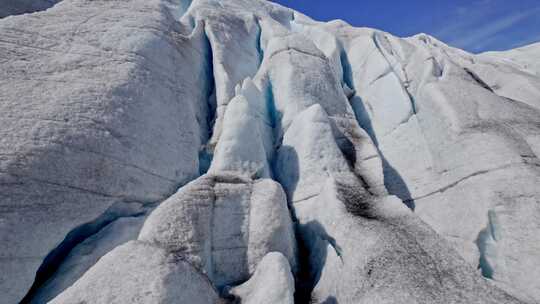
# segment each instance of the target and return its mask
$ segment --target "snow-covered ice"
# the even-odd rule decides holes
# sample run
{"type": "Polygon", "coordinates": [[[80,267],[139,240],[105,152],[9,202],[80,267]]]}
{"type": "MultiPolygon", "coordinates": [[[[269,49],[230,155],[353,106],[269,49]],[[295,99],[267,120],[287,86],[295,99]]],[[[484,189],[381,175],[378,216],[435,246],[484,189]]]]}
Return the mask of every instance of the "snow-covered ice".
{"type": "Polygon", "coordinates": [[[403,39],[375,29],[351,27],[343,21],[317,22],[298,12],[264,0],[140,0],[118,1],[65,0],[58,1],[4,1],[0,6],[0,213],[0,304],[25,303],[215,303],[239,300],[246,303],[441,303],[535,303],[540,301],[540,93],[540,45],[475,55],[449,46],[423,33],[403,39]]]}

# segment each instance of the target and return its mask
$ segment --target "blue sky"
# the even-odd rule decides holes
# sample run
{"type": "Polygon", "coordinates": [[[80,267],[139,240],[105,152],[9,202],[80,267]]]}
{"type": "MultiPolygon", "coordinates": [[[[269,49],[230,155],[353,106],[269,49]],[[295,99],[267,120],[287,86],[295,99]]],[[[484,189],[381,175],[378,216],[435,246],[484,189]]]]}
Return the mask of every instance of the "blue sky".
{"type": "Polygon", "coordinates": [[[363,26],[377,28],[391,33],[398,36],[409,36],[422,32],[429,34],[449,44],[475,53],[493,50],[505,50],[540,41],[540,0],[379,0],[273,0],[273,1],[300,11],[317,20],[324,21],[335,19],[342,19],[355,26],[363,26]]]}

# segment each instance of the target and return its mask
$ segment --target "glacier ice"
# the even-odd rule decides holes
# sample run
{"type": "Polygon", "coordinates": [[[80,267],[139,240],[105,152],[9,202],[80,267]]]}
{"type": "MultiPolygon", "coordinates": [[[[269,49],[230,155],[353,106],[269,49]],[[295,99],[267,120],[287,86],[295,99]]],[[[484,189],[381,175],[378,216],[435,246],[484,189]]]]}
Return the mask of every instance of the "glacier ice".
{"type": "Polygon", "coordinates": [[[217,287],[221,288],[247,279],[261,259],[269,252],[276,251],[286,256],[293,267],[296,263],[295,248],[295,240],[292,223],[288,213],[285,196],[280,185],[269,179],[256,180],[233,174],[222,173],[205,175],[184,187],[177,193],[160,205],[147,219],[139,235],[139,240],[162,247],[203,270],[206,275],[217,287]]]}
{"type": "Polygon", "coordinates": [[[207,278],[188,263],[177,259],[173,255],[158,247],[136,241],[131,241],[115,248],[104,256],[87,272],[78,281],[48,303],[55,304],[82,303],[97,303],[101,304],[110,303],[174,303],[178,301],[185,303],[216,303],[218,299],[217,293],[207,278]]]}
{"type": "Polygon", "coordinates": [[[150,0],[111,1],[65,0],[53,5],[7,1],[0,9],[0,28],[0,194],[0,295],[0,303],[213,303],[241,301],[251,303],[530,303],[540,302],[540,172],[540,97],[539,44],[513,50],[472,55],[423,34],[402,39],[371,28],[355,28],[341,21],[319,22],[292,10],[264,0],[150,0]]]}
{"type": "Polygon", "coordinates": [[[252,277],[246,282],[239,286],[233,288],[227,291],[227,295],[236,299],[240,299],[241,303],[252,304],[294,304],[294,293],[295,289],[294,282],[294,278],[291,272],[290,266],[286,258],[281,254],[277,252],[270,252],[259,263],[252,277]]]}

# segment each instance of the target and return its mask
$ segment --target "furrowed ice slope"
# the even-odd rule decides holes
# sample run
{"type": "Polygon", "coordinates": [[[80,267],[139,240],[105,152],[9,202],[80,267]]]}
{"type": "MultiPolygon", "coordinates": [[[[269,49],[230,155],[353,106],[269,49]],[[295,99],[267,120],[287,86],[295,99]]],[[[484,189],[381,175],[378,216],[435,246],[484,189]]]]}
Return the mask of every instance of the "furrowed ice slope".
{"type": "Polygon", "coordinates": [[[536,66],[538,45],[503,53],[475,55],[454,49],[424,34],[402,39],[373,29],[354,28],[340,21],[318,23],[299,13],[266,1],[154,0],[105,1],[66,0],[44,12],[0,19],[0,89],[0,150],[0,238],[5,249],[0,255],[0,303],[211,303],[240,301],[248,303],[530,303],[540,300],[540,204],[540,79],[536,66]]]}
{"type": "Polygon", "coordinates": [[[498,58],[507,64],[514,64],[518,68],[531,71],[537,75],[540,73],[540,65],[537,59],[540,54],[540,43],[536,43],[534,44],[507,51],[497,52],[487,52],[482,54],[482,56],[491,57],[496,57],[498,58]]]}
{"type": "Polygon", "coordinates": [[[143,205],[165,199],[180,185],[199,175],[198,150],[207,135],[205,123],[207,115],[207,56],[201,27],[190,37],[176,21],[164,2],[150,1],[117,2],[105,1],[66,1],[45,12],[3,19],[0,26],[2,34],[1,50],[0,105],[2,112],[0,158],[1,225],[0,238],[5,246],[0,258],[0,276],[2,299],[6,303],[15,303],[27,293],[39,268],[36,282],[44,280],[73,245],[102,227],[92,224],[114,204],[119,203],[143,205]]]}

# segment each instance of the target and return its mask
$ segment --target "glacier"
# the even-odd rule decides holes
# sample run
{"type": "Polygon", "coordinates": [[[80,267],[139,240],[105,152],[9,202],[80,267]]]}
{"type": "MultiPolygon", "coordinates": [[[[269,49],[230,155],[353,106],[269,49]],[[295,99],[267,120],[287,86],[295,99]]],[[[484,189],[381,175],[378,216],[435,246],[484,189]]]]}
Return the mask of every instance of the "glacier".
{"type": "Polygon", "coordinates": [[[539,303],[540,302],[540,83],[540,43],[508,51],[471,54],[447,45],[424,33],[403,39],[373,28],[354,28],[342,21],[318,22],[301,13],[264,0],[102,0],[16,1],[0,0],[0,204],[0,304],[25,303],[539,303]]]}

